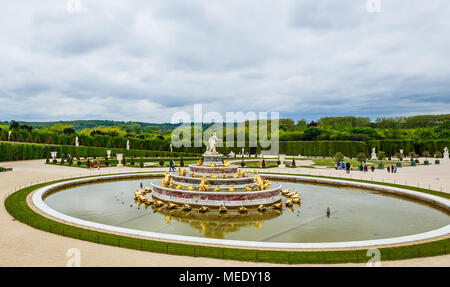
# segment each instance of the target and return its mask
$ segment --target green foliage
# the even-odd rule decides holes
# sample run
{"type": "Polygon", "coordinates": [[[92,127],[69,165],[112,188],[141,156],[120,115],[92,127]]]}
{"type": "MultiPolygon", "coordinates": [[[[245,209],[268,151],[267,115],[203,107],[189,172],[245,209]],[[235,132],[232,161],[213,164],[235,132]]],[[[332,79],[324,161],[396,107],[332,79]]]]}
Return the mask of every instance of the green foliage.
{"type": "Polygon", "coordinates": [[[164,161],[162,158],[159,162],[159,164],[161,167],[164,166],[164,161]]]}
{"type": "Polygon", "coordinates": [[[357,154],[357,158],[358,162],[362,162],[361,163],[367,159],[365,158],[367,158],[365,153],[361,152],[357,154]]]}
{"type": "Polygon", "coordinates": [[[337,152],[334,157],[335,159],[336,160],[340,162],[343,160],[344,160],[344,154],[340,152],[337,152]]]}
{"type": "Polygon", "coordinates": [[[434,155],[435,158],[442,158],[443,156],[443,155],[440,151],[436,151],[434,155]]]}
{"type": "Polygon", "coordinates": [[[181,155],[180,163],[180,167],[184,167],[184,163],[183,158],[181,155]]]}
{"type": "Polygon", "coordinates": [[[140,157],[140,161],[139,165],[142,169],[144,166],[144,164],[143,157],[140,157]]]}
{"type": "Polygon", "coordinates": [[[132,156],[130,160],[130,165],[133,166],[135,165],[135,160],[133,156],[132,156]]]}
{"type": "Polygon", "coordinates": [[[386,155],[384,151],[380,151],[378,154],[378,160],[382,160],[386,159],[386,155]]]}

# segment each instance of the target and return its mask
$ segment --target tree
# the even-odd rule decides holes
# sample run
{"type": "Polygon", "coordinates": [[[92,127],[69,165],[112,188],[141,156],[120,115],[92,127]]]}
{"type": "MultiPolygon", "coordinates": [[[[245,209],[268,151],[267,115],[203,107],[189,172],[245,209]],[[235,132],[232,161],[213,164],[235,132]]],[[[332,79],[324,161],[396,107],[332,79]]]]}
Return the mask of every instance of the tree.
{"type": "Polygon", "coordinates": [[[365,153],[361,152],[357,154],[357,158],[358,162],[362,163],[362,162],[366,160],[366,156],[365,153]]]}
{"type": "Polygon", "coordinates": [[[435,158],[442,158],[443,156],[443,155],[440,151],[436,151],[434,155],[435,158]]]}
{"type": "Polygon", "coordinates": [[[180,166],[183,167],[184,167],[184,161],[182,155],[180,161],[180,166]]]}
{"type": "Polygon", "coordinates": [[[430,152],[429,152],[425,150],[425,151],[422,152],[422,156],[426,158],[426,161],[429,156],[430,156],[430,152]]]}
{"type": "Polygon", "coordinates": [[[397,158],[398,158],[399,161],[402,161],[403,159],[403,154],[399,152],[397,152],[397,154],[396,152],[394,156],[397,158]]]}
{"type": "Polygon", "coordinates": [[[334,159],[340,162],[344,160],[344,154],[340,152],[337,152],[334,157],[336,158],[334,159]]]}
{"type": "Polygon", "coordinates": [[[12,121],[9,127],[10,131],[14,130],[18,130],[20,127],[19,123],[15,121],[12,121]]]}
{"type": "Polygon", "coordinates": [[[140,167],[143,168],[144,167],[144,163],[142,155],[140,158],[140,167]]]}
{"type": "Polygon", "coordinates": [[[162,159],[160,159],[159,164],[161,167],[164,166],[164,160],[162,159]]]}
{"type": "Polygon", "coordinates": [[[386,155],[384,151],[380,151],[378,154],[378,160],[382,161],[383,160],[386,158],[386,155]]]}
{"type": "Polygon", "coordinates": [[[135,161],[133,156],[132,156],[130,161],[130,165],[133,166],[135,165],[135,161]]]}
{"type": "Polygon", "coordinates": [[[11,133],[8,140],[14,142],[15,140],[13,133],[11,131],[11,133]]]}
{"type": "Polygon", "coordinates": [[[31,133],[28,133],[28,137],[27,142],[29,143],[33,143],[33,141],[31,133]]]}

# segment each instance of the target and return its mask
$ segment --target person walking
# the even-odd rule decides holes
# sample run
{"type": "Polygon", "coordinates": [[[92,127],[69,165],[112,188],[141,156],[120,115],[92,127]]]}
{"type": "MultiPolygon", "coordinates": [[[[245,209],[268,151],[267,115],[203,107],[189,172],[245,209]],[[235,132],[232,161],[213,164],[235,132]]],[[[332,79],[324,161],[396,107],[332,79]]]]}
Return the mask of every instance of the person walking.
{"type": "Polygon", "coordinates": [[[99,160],[97,160],[97,167],[99,171],[100,169],[100,167],[101,165],[99,160]]]}
{"type": "Polygon", "coordinates": [[[175,164],[173,160],[171,158],[169,165],[169,170],[171,171],[175,171],[175,164]]]}
{"type": "Polygon", "coordinates": [[[371,171],[374,172],[375,168],[372,164],[371,169],[371,171]]]}
{"type": "Polygon", "coordinates": [[[388,173],[390,173],[390,166],[388,164],[387,169],[388,173]]]}
{"type": "Polygon", "coordinates": [[[90,168],[93,169],[94,169],[94,161],[91,161],[90,164],[90,168]]]}
{"type": "Polygon", "coordinates": [[[350,170],[351,166],[349,161],[347,161],[346,166],[346,173],[349,174],[350,172],[350,170]]]}

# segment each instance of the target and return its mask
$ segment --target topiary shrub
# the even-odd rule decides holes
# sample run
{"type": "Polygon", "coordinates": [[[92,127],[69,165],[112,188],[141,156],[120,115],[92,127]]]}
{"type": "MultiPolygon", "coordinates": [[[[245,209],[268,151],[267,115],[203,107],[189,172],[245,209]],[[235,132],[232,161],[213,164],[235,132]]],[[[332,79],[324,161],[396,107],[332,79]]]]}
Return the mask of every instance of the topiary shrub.
{"type": "Polygon", "coordinates": [[[291,167],[294,168],[296,167],[296,163],[294,158],[293,156],[292,161],[291,167]]]}
{"type": "Polygon", "coordinates": [[[77,160],[77,165],[80,166],[81,166],[81,161],[79,160],[77,160]]]}
{"type": "Polygon", "coordinates": [[[90,161],[91,160],[87,159],[86,164],[87,168],[90,168],[90,161]]]}
{"type": "Polygon", "coordinates": [[[140,164],[141,169],[142,168],[144,167],[144,163],[143,158],[141,155],[139,166],[140,164]]]}
{"type": "Polygon", "coordinates": [[[335,159],[336,160],[340,162],[344,160],[344,154],[340,152],[337,152],[334,157],[335,159]]]}
{"type": "Polygon", "coordinates": [[[135,164],[134,156],[132,156],[130,161],[130,165],[132,166],[136,165],[135,164]]]}
{"type": "Polygon", "coordinates": [[[180,166],[183,167],[184,167],[184,161],[182,155],[180,161],[180,166]]]}
{"type": "Polygon", "coordinates": [[[241,164],[240,162],[241,167],[245,167],[245,165],[246,165],[244,161],[244,157],[242,154],[242,159],[241,164]]]}
{"type": "Polygon", "coordinates": [[[159,162],[159,165],[162,167],[164,165],[164,161],[162,158],[159,162]]]}

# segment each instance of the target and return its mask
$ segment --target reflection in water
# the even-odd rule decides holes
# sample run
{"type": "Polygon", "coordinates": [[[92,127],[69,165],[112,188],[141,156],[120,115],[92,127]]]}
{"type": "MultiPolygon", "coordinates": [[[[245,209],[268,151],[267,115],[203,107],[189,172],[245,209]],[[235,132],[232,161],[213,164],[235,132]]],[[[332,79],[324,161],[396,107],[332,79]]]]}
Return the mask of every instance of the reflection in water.
{"type": "Polygon", "coordinates": [[[236,211],[232,211],[224,214],[217,211],[212,211],[208,213],[200,213],[197,211],[186,212],[181,210],[175,209],[169,210],[163,207],[158,208],[151,205],[152,209],[163,215],[167,224],[171,224],[172,220],[182,223],[185,223],[201,232],[204,237],[222,239],[226,238],[228,234],[239,231],[243,227],[253,226],[256,231],[262,227],[265,221],[272,219],[281,215],[283,211],[275,210],[268,210],[264,212],[250,211],[246,214],[241,214],[236,211]]]}

